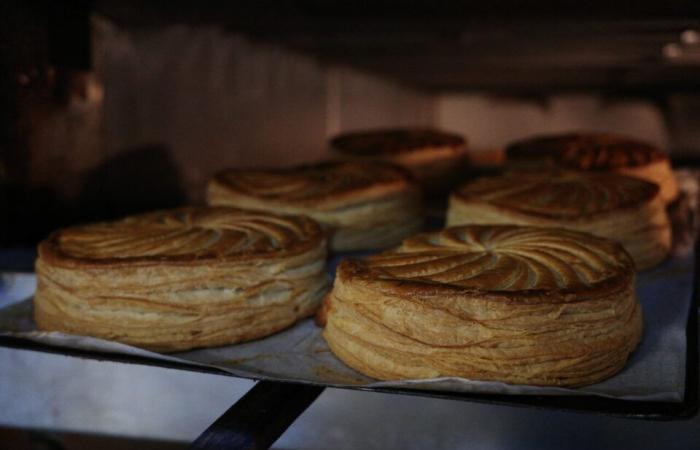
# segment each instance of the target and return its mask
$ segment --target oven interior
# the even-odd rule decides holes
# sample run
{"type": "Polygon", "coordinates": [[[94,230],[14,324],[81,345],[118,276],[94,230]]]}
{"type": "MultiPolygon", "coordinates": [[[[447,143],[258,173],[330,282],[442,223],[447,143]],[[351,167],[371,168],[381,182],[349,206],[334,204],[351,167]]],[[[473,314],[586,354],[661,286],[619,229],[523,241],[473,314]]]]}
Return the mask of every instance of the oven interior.
{"type": "Polygon", "coordinates": [[[474,167],[498,165],[506,142],[536,133],[576,130],[613,131],[661,144],[676,160],[696,157],[700,130],[695,119],[700,109],[700,49],[699,4],[679,1],[612,4],[608,2],[526,2],[503,0],[486,3],[405,1],[368,3],[305,1],[271,2],[147,2],[98,0],[61,2],[31,1],[5,4],[0,27],[0,187],[0,199],[4,205],[0,241],[4,246],[33,245],[51,230],[72,223],[111,218],[138,211],[202,202],[205,182],[216,171],[226,167],[283,166],[326,159],[328,138],[342,131],[397,126],[430,126],[465,134],[474,167]]]}

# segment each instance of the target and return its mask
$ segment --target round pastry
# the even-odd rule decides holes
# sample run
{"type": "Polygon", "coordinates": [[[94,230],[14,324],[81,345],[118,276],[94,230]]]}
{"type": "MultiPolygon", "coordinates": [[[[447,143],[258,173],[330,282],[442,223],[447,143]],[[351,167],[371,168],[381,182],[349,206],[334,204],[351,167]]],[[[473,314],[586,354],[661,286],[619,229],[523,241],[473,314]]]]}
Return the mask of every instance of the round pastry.
{"type": "Polygon", "coordinates": [[[323,335],[334,354],[351,367],[371,377],[384,380],[454,377],[534,385],[577,386],[598,382],[620,371],[640,339],[642,328],[641,308],[635,296],[633,263],[622,247],[613,241],[569,230],[511,226],[463,226],[412,236],[397,248],[359,260],[347,259],[340,264],[332,291],[327,297],[317,319],[324,325],[323,335]]]}
{"type": "Polygon", "coordinates": [[[507,173],[503,175],[479,178],[460,187],[450,196],[447,220],[448,226],[466,224],[510,224],[566,228],[593,234],[619,241],[633,258],[639,270],[650,268],[665,259],[671,248],[671,226],[657,185],[640,179],[609,173],[560,172],[555,171],[539,173],[522,171],[507,173]]]}
{"type": "Polygon", "coordinates": [[[660,185],[662,201],[669,203],[678,196],[678,187],[667,154],[651,144],[616,135],[600,133],[590,133],[584,134],[571,133],[566,134],[537,137],[513,143],[505,149],[510,166],[531,167],[541,165],[563,167],[576,170],[610,171],[645,179],[660,185]]]}
{"type": "Polygon", "coordinates": [[[462,136],[431,129],[415,128],[381,129],[343,134],[332,139],[330,143],[333,154],[342,158],[384,160],[403,166],[411,172],[429,191],[438,191],[449,186],[459,178],[467,162],[466,141],[462,136]]]}
{"type": "Polygon", "coordinates": [[[36,266],[38,285],[34,301],[34,314],[39,329],[99,337],[158,351],[174,351],[236,343],[270,335],[315,312],[327,288],[325,269],[326,246],[324,233],[314,221],[303,217],[274,215],[224,208],[183,208],[129,217],[118,221],[92,224],[56,231],[39,245],[36,266]]]}
{"type": "Polygon", "coordinates": [[[308,215],[320,223],[330,231],[330,249],[338,251],[384,248],[398,244],[404,238],[418,231],[422,224],[420,188],[404,170],[391,164],[376,162],[332,162],[287,169],[248,170],[228,170],[220,173],[209,182],[207,195],[209,204],[234,206],[249,209],[308,215]]]}

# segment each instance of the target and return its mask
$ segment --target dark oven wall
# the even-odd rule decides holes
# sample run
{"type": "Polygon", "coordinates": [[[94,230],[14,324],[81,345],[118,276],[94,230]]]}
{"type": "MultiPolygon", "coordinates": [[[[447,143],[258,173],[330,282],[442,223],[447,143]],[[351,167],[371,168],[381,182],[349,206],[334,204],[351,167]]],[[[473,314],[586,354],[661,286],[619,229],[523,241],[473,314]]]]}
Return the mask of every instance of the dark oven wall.
{"type": "Polygon", "coordinates": [[[33,1],[0,4],[0,188],[2,245],[33,244],[57,227],[183,204],[203,202],[206,180],[225,167],[285,166],[328,158],[327,138],[341,131],[387,126],[434,126],[466,134],[474,161],[497,162],[500,149],[509,141],[537,132],[588,129],[623,132],[651,141],[681,156],[698,147],[700,129],[697,125],[700,39],[697,29],[697,3],[667,2],[626,8],[595,1],[584,9],[571,2],[545,2],[534,8],[512,1],[501,1],[489,7],[460,3],[403,2],[401,9],[383,1],[358,10],[349,2],[235,2],[223,6],[214,2],[51,2],[33,1]]]}

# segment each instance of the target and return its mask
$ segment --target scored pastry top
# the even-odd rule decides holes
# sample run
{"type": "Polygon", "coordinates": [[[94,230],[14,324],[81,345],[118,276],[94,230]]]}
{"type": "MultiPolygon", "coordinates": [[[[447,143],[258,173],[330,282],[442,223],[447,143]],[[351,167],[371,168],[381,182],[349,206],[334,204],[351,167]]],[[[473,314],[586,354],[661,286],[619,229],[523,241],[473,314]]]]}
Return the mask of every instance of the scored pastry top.
{"type": "Polygon", "coordinates": [[[62,265],[114,265],[139,263],[156,264],[171,262],[194,264],[206,264],[241,259],[275,257],[305,252],[321,244],[325,236],[317,223],[310,219],[300,216],[282,216],[220,207],[185,207],[133,216],[111,222],[104,222],[72,227],[54,232],[38,246],[40,258],[47,263],[62,265]]]}
{"type": "Polygon", "coordinates": [[[258,199],[267,202],[278,203],[285,206],[289,205],[319,207],[324,205],[335,206],[340,203],[346,203],[380,197],[408,189],[418,189],[412,178],[405,169],[388,163],[376,162],[329,162],[320,164],[291,168],[258,170],[232,169],[219,173],[209,185],[210,198],[216,190],[226,194],[258,199]]]}
{"type": "Polygon", "coordinates": [[[564,134],[535,137],[513,143],[506,148],[506,155],[509,160],[544,160],[551,164],[575,169],[594,170],[601,170],[643,166],[658,161],[668,159],[667,155],[660,149],[648,143],[630,138],[606,133],[569,133],[564,134]]]}
{"type": "Polygon", "coordinates": [[[437,232],[423,233],[407,239],[397,248],[357,260],[345,260],[338,269],[338,276],[342,284],[350,279],[371,284],[377,282],[382,283],[383,289],[393,291],[401,297],[408,295],[440,295],[443,289],[501,294],[506,297],[508,292],[521,295],[533,294],[530,301],[576,301],[574,296],[562,295],[579,291],[595,294],[596,289],[608,291],[628,284],[633,274],[633,261],[619,244],[613,241],[570,230],[504,225],[468,225],[448,228],[437,232]]]}
{"type": "Polygon", "coordinates": [[[452,147],[463,148],[467,142],[462,136],[455,134],[427,128],[399,128],[395,129],[378,129],[367,131],[348,133],[337,136],[331,140],[331,147],[343,153],[367,156],[389,154],[398,154],[422,149],[452,147]]]}
{"type": "Polygon", "coordinates": [[[479,178],[460,187],[452,195],[454,200],[458,201],[483,203],[529,215],[552,219],[576,219],[643,205],[653,200],[658,194],[659,188],[656,184],[637,178],[609,173],[589,173],[558,171],[532,172],[510,172],[503,175],[479,178]]]}

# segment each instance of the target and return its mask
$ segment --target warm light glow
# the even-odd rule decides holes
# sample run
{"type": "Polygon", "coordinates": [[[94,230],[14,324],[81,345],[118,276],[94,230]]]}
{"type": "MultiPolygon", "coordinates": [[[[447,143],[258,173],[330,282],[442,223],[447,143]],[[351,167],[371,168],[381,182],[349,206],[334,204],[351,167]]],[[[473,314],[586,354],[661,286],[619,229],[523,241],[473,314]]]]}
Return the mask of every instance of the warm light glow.
{"type": "Polygon", "coordinates": [[[680,38],[680,42],[685,45],[696,45],[700,44],[700,32],[696,30],[692,29],[687,29],[681,33],[680,38]]]}
{"type": "Polygon", "coordinates": [[[683,51],[680,45],[676,43],[669,43],[664,45],[662,49],[662,53],[665,58],[670,59],[676,59],[682,56],[683,51]]]}

